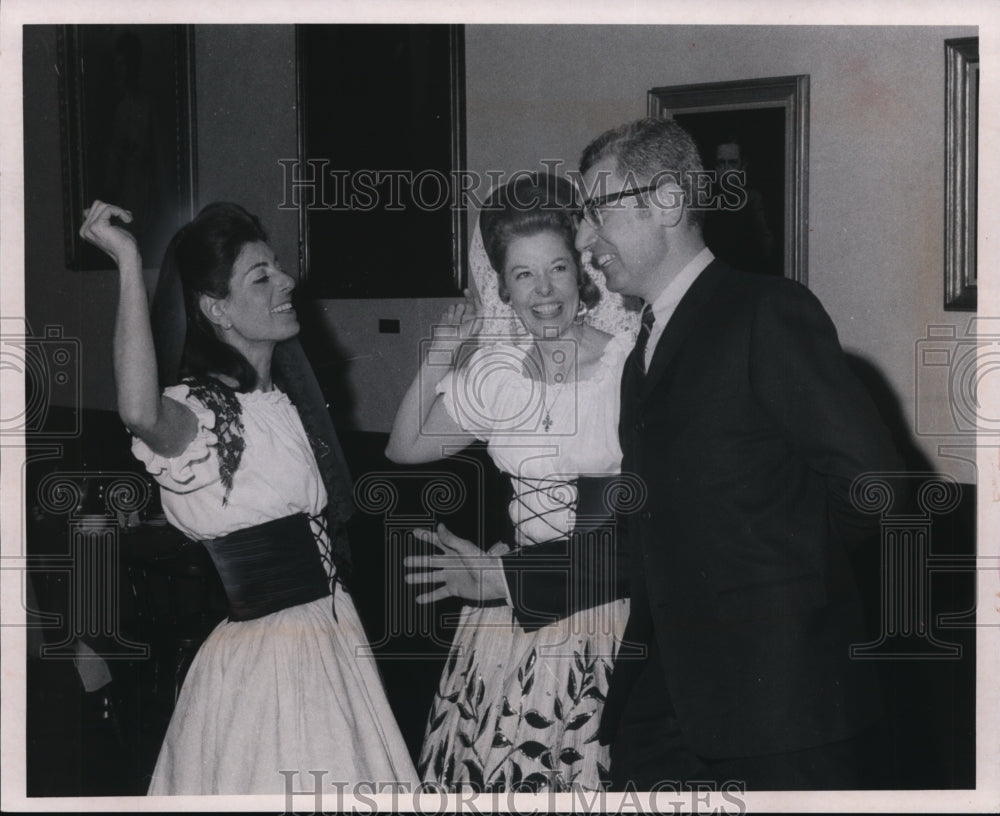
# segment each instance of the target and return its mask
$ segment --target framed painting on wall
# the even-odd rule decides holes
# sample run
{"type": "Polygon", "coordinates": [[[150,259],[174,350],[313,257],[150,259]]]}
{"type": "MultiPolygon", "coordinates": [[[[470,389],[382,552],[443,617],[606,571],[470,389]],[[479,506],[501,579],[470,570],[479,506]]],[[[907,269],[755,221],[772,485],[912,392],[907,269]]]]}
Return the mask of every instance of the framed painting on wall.
{"type": "Polygon", "coordinates": [[[978,37],[945,40],[945,283],[944,306],[946,310],[976,311],[977,306],[977,190],[979,68],[978,37]]]}
{"type": "Polygon", "coordinates": [[[84,210],[97,198],[131,211],[134,220],[126,227],[135,235],[146,267],[159,267],[167,243],[178,228],[192,218],[196,194],[193,47],[192,27],[180,25],[67,25],[58,30],[59,87],[66,258],[67,267],[76,270],[108,270],[111,259],[78,236],[84,210]]]}
{"type": "Polygon", "coordinates": [[[461,176],[465,161],[464,68],[464,27],[459,25],[342,25],[299,25],[297,29],[299,156],[295,166],[285,168],[300,216],[301,264],[306,292],[317,298],[392,298],[459,296],[465,279],[466,214],[459,201],[461,176]]]}
{"type": "Polygon", "coordinates": [[[727,172],[736,172],[744,193],[736,207],[726,206],[722,195],[711,198],[720,204],[706,207],[704,229],[706,242],[715,254],[736,267],[759,273],[781,275],[807,283],[808,187],[808,74],[655,88],[647,93],[648,116],[672,118],[690,132],[698,146],[705,170],[714,171],[714,184],[727,172]]]}

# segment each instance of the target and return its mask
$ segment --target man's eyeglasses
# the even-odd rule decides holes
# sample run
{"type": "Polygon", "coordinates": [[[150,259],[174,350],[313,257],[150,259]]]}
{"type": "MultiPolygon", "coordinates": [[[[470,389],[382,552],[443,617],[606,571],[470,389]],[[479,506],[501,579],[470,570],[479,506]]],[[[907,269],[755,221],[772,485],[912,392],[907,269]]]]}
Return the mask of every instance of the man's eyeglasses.
{"type": "Polygon", "coordinates": [[[622,199],[643,194],[656,189],[658,185],[654,184],[637,188],[627,189],[586,200],[581,206],[577,214],[578,219],[585,220],[593,229],[598,229],[605,225],[601,208],[611,205],[620,203],[622,199]]]}

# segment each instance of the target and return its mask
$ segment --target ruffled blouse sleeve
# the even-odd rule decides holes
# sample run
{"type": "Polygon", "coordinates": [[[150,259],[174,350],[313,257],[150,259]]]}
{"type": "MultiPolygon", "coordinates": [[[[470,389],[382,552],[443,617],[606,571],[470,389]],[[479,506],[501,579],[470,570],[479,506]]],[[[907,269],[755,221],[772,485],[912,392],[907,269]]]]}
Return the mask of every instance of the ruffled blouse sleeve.
{"type": "Polygon", "coordinates": [[[188,385],[181,384],[165,388],[164,395],[186,406],[194,412],[197,420],[197,433],[184,451],[172,458],[154,452],[141,438],[133,437],[132,452],[143,463],[150,474],[164,489],[178,493],[188,493],[219,481],[220,474],[217,450],[218,439],[215,431],[216,417],[213,411],[202,403],[191,391],[188,385]]]}

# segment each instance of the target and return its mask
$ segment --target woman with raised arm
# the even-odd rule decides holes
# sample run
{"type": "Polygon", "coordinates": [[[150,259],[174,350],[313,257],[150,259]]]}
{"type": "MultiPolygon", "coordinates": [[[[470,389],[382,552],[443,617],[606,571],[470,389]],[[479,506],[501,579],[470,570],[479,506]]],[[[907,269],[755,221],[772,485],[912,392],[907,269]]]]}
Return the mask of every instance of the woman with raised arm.
{"type": "Polygon", "coordinates": [[[408,557],[408,583],[431,585],[417,600],[423,604],[454,595],[467,601],[431,711],[418,766],[423,777],[453,788],[469,785],[488,790],[599,789],[606,774],[608,751],[597,742],[597,729],[611,668],[628,614],[611,519],[621,460],[617,431],[620,374],[633,343],[638,316],[595,285],[574,248],[575,216],[573,187],[566,179],[543,174],[520,177],[492,195],[480,215],[481,243],[469,253],[478,292],[445,313],[417,375],[397,413],[386,454],[396,462],[431,462],[479,438],[511,483],[508,541],[487,550],[453,536],[443,527],[417,535],[439,547],[439,555],[408,557]]]}
{"type": "Polygon", "coordinates": [[[284,794],[289,778],[295,791],[330,784],[416,783],[415,771],[372,662],[356,656],[357,647],[367,644],[363,628],[343,583],[349,560],[344,524],[350,513],[350,481],[320,393],[297,344],[298,322],[291,300],[294,280],[281,270],[258,219],[236,204],[212,203],[177,233],[167,251],[157,291],[157,324],[168,332],[154,344],[137,243],[121,224],[132,220],[127,210],[96,201],[87,213],[80,235],[110,255],[119,268],[121,284],[114,333],[114,366],[120,416],[133,434],[133,451],[160,485],[163,508],[170,522],[189,537],[203,542],[217,567],[229,600],[230,616],[212,632],[195,657],[183,685],[149,786],[149,794],[284,794]],[[179,381],[161,392],[158,380],[157,351],[166,383],[179,381]],[[183,345],[169,333],[185,326],[183,345]],[[327,772],[317,781],[309,771],[327,772]]]}

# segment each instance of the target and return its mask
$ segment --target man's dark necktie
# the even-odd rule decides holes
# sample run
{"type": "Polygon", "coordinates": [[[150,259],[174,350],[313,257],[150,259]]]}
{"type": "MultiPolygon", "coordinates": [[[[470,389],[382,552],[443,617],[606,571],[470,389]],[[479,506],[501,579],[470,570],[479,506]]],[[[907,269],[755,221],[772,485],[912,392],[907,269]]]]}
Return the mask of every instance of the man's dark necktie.
{"type": "Polygon", "coordinates": [[[651,304],[647,303],[643,308],[640,327],[635,346],[636,360],[639,370],[644,375],[646,372],[645,357],[647,346],[655,318],[651,304]]]}

